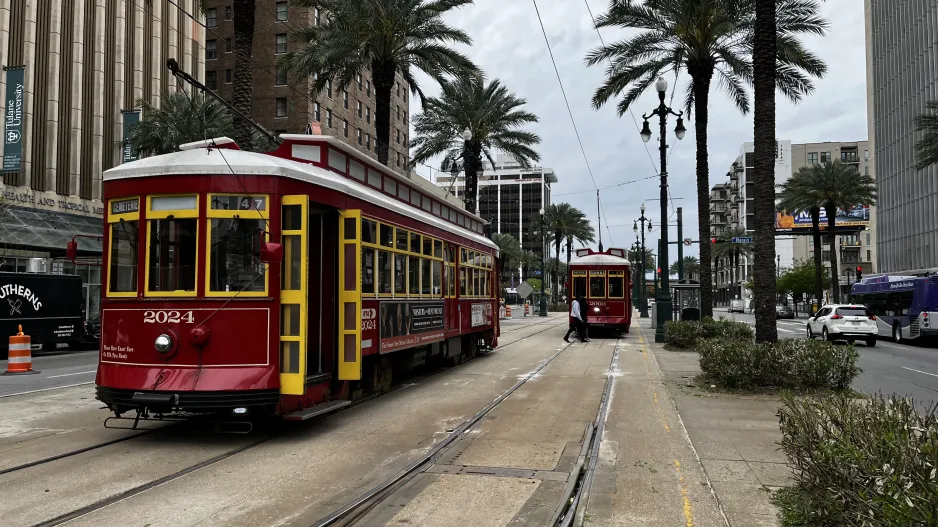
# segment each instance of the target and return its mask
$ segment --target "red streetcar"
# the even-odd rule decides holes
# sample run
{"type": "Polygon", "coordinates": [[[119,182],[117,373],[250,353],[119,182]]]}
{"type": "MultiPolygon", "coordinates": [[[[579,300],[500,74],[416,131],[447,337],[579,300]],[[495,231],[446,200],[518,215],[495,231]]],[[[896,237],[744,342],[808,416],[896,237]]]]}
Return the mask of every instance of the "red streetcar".
{"type": "Polygon", "coordinates": [[[631,301],[631,290],[632,280],[630,264],[623,249],[611,248],[604,252],[597,252],[587,248],[576,250],[577,258],[571,261],[569,267],[569,303],[582,296],[587,299],[589,306],[587,321],[590,325],[608,327],[620,332],[629,333],[632,312],[631,301]]]}
{"type": "Polygon", "coordinates": [[[135,410],[137,417],[182,412],[282,415],[289,419],[302,419],[345,405],[362,391],[388,390],[393,369],[417,366],[431,359],[460,360],[497,345],[498,247],[483,235],[483,219],[459,209],[459,202],[427,181],[394,172],[333,137],[318,135],[282,135],[283,144],[269,154],[242,151],[227,137],[182,146],[180,152],[146,158],[108,170],[103,175],[105,218],[100,358],[96,379],[97,397],[118,415],[135,410]]]}

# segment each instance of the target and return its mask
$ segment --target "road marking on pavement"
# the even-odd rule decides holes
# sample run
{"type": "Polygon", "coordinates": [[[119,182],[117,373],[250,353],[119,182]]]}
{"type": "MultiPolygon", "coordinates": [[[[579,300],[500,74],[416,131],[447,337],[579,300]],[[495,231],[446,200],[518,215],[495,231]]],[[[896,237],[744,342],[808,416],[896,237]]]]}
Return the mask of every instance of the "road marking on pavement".
{"type": "Polygon", "coordinates": [[[85,385],[92,384],[95,382],[93,381],[85,382],[61,386],[40,389],[22,392],[7,394],[0,395],[0,398],[13,397],[13,396],[24,395],[48,391],[61,389],[85,385]]]}
{"type": "Polygon", "coordinates": [[[903,367],[903,369],[931,376],[936,377],[938,377],[938,374],[931,373],[911,368],[905,367],[903,367]]]}
{"type": "Polygon", "coordinates": [[[897,345],[884,342],[880,342],[879,344],[884,346],[896,349],[905,349],[905,348],[901,346],[897,346],[897,345]]]}
{"type": "Polygon", "coordinates": [[[96,373],[97,370],[90,370],[92,371],[79,372],[66,374],[62,374],[53,376],[45,377],[48,379],[58,378],[61,377],[77,375],[92,373],[96,373]]]}
{"type": "Polygon", "coordinates": [[[778,327],[777,326],[777,330],[780,331],[788,333],[800,333],[800,331],[786,329],[778,327]]]}
{"type": "Polygon", "coordinates": [[[681,464],[679,460],[675,459],[673,461],[677,473],[679,477],[683,502],[683,511],[687,527],[693,527],[693,518],[690,499],[689,500],[688,492],[684,477],[681,472],[681,464]]]}

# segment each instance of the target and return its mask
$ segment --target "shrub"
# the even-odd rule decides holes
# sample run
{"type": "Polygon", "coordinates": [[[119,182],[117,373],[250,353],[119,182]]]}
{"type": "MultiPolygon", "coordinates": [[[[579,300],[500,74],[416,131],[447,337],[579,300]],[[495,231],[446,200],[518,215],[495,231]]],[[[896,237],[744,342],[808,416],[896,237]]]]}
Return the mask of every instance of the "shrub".
{"type": "Polygon", "coordinates": [[[908,399],[891,399],[876,395],[868,400],[853,400],[843,394],[813,399],[798,399],[787,395],[779,414],[783,438],[780,444],[794,470],[795,486],[779,491],[775,499],[784,526],[938,526],[938,419],[934,405],[924,411],[908,399]]]}
{"type": "Polygon", "coordinates": [[[737,340],[750,341],[754,338],[754,332],[748,324],[725,319],[714,320],[706,317],[702,322],[690,321],[668,321],[665,325],[665,342],[679,349],[687,349],[695,347],[701,339],[737,340]]]}
{"type": "Polygon", "coordinates": [[[697,348],[700,353],[700,366],[705,374],[731,388],[746,388],[765,387],[795,389],[846,389],[860,371],[857,366],[858,354],[852,345],[836,346],[828,342],[797,339],[784,339],[777,342],[755,343],[751,341],[719,337],[700,341],[697,348]]]}

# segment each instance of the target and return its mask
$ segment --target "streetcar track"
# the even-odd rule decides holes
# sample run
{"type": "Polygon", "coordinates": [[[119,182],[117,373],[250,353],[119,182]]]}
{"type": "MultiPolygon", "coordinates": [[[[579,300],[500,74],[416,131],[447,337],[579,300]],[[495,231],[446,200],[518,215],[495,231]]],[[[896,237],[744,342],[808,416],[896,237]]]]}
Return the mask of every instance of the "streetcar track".
{"type": "MultiPolygon", "coordinates": [[[[262,438],[154,480],[137,486],[80,508],[34,525],[38,527],[50,527],[60,525],[128,499],[152,489],[182,478],[187,475],[235,456],[281,436],[282,430],[262,438]]],[[[0,471],[0,475],[6,474],[56,461],[108,446],[162,430],[156,429],[108,441],[56,455],[0,471]]],[[[440,368],[392,388],[387,392],[375,394],[362,398],[343,408],[322,415],[318,420],[331,417],[409,386],[454,369],[461,365],[466,364],[482,356],[482,354],[454,366],[440,368]]],[[[523,380],[490,404],[486,413],[492,409],[512,392],[530,379],[570,345],[567,344],[523,380]]],[[[519,339],[499,345],[498,350],[521,342],[539,333],[535,332],[519,339]]],[[[551,322],[556,322],[555,318],[542,321],[507,331],[501,333],[507,333],[551,322]]],[[[176,426],[171,424],[168,428],[176,426]]]]}

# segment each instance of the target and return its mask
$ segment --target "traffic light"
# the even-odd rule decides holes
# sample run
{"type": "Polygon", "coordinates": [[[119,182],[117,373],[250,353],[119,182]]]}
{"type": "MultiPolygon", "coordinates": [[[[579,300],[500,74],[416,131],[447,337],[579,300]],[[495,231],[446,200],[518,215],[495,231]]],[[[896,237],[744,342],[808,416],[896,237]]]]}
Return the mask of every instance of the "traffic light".
{"type": "Polygon", "coordinates": [[[715,244],[726,243],[726,240],[717,238],[711,238],[711,244],[715,244]]]}
{"type": "Polygon", "coordinates": [[[856,270],[856,282],[860,282],[862,279],[862,267],[857,265],[856,270]]]}
{"type": "Polygon", "coordinates": [[[657,269],[657,272],[660,276],[661,272],[661,268],[659,266],[657,269]]]}

